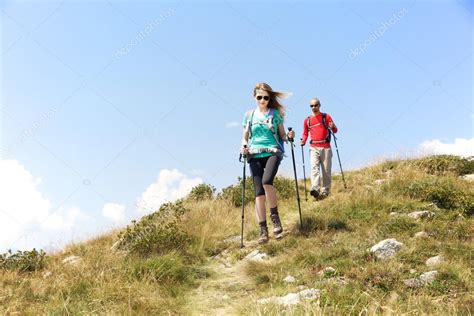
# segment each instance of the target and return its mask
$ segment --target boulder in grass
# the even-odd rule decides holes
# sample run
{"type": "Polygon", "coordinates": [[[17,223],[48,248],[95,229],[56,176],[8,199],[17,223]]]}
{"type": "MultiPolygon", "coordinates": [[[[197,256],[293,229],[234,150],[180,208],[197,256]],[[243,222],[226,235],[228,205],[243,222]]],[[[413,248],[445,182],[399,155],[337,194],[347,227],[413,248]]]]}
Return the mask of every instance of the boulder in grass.
{"type": "Polygon", "coordinates": [[[444,262],[444,259],[442,255],[438,255],[433,257],[432,257],[426,260],[425,264],[429,267],[434,267],[444,262]]]}
{"type": "Polygon", "coordinates": [[[269,258],[268,257],[267,254],[264,253],[259,251],[260,250],[254,250],[245,257],[244,259],[248,261],[258,262],[262,262],[269,258]]]}
{"type": "Polygon", "coordinates": [[[428,271],[430,272],[426,272],[415,278],[412,278],[404,280],[404,284],[408,287],[412,288],[416,288],[424,286],[430,284],[435,281],[438,273],[437,271],[428,271]]]}
{"type": "Polygon", "coordinates": [[[318,272],[318,275],[324,277],[332,277],[336,275],[337,271],[332,267],[327,267],[322,270],[318,272]]]}
{"type": "Polygon", "coordinates": [[[287,276],[282,280],[286,283],[295,283],[296,281],[295,277],[294,277],[290,275],[287,276]]]}
{"type": "Polygon", "coordinates": [[[399,242],[395,239],[387,239],[378,243],[370,248],[370,253],[374,254],[377,259],[381,259],[382,260],[391,258],[395,256],[396,252],[397,252],[402,248],[403,244],[403,243],[399,242]]]}
{"type": "Polygon", "coordinates": [[[467,175],[460,176],[460,178],[466,181],[470,182],[474,182],[474,174],[465,174],[467,175]]]}
{"type": "Polygon", "coordinates": [[[408,214],[408,216],[412,218],[417,220],[420,219],[432,218],[435,214],[432,212],[426,210],[424,211],[416,211],[408,214]]]}

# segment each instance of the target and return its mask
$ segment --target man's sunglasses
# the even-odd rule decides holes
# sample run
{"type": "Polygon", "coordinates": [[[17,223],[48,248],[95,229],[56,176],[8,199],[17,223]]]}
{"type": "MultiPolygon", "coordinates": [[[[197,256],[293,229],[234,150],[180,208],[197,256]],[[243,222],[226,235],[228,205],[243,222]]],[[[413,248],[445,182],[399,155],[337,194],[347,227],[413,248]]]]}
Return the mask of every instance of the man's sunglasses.
{"type": "Polygon", "coordinates": [[[256,96],[257,101],[258,100],[261,100],[262,98],[267,101],[271,100],[270,99],[270,97],[268,96],[263,96],[260,95],[256,96]]]}
{"type": "Polygon", "coordinates": [[[311,109],[312,108],[321,106],[319,104],[313,105],[315,104],[310,104],[311,109]]]}

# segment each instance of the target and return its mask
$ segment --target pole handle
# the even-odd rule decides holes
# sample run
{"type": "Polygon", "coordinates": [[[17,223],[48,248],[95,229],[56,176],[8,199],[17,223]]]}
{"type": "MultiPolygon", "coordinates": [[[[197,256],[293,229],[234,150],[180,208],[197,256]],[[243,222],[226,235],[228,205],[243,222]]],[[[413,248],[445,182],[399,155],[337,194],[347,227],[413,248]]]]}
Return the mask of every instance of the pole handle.
{"type": "MultiPolygon", "coordinates": [[[[242,162],[242,158],[246,159],[247,157],[247,155],[245,154],[240,153],[239,158],[239,162],[242,162]]],[[[243,145],[244,148],[247,148],[247,145],[243,145]]]]}
{"type": "MultiPolygon", "coordinates": [[[[294,138],[288,138],[288,142],[289,140],[292,144],[294,142],[294,138]]],[[[288,131],[291,132],[293,130],[292,127],[288,127],[288,131]]]]}

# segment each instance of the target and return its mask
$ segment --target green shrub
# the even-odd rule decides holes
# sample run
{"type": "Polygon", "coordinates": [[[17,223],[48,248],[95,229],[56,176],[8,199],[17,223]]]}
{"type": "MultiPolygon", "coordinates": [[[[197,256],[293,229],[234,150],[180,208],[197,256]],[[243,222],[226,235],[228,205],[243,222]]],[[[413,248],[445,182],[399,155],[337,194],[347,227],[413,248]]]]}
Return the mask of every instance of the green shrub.
{"type": "MultiPolygon", "coordinates": [[[[242,200],[243,180],[239,176],[238,180],[238,184],[229,186],[223,189],[217,196],[218,199],[229,201],[234,207],[238,207],[242,206],[242,200]]],[[[253,182],[251,177],[246,177],[245,186],[245,194],[244,203],[246,204],[254,200],[255,196],[253,186],[253,182]]]]}
{"type": "Polygon", "coordinates": [[[462,175],[467,174],[474,173],[474,160],[470,159],[462,158],[457,156],[447,155],[435,155],[411,161],[408,163],[429,174],[434,175],[445,175],[450,173],[456,175],[462,175]]]}
{"type": "Polygon", "coordinates": [[[46,254],[42,249],[38,252],[35,248],[31,251],[18,251],[17,253],[13,254],[11,250],[8,250],[8,252],[0,255],[0,269],[13,270],[21,272],[30,272],[40,270],[45,267],[46,254]]]}
{"type": "Polygon", "coordinates": [[[472,212],[473,195],[467,193],[456,187],[456,185],[450,179],[436,178],[430,178],[412,182],[404,188],[404,193],[411,197],[434,203],[440,208],[451,209],[460,208],[466,213],[472,212]]]}
{"type": "MultiPolygon", "coordinates": [[[[276,176],[274,180],[274,186],[277,192],[278,198],[281,199],[286,199],[295,198],[296,196],[296,190],[294,180],[293,180],[279,176],[276,176]]],[[[301,190],[300,192],[300,197],[301,195],[301,190]]]]}
{"type": "Polygon", "coordinates": [[[196,201],[207,200],[211,200],[213,197],[216,190],[212,185],[204,183],[202,183],[192,188],[192,189],[189,195],[188,194],[188,199],[196,201]]]}
{"type": "Polygon", "coordinates": [[[188,211],[182,204],[182,200],[175,203],[167,203],[161,206],[158,211],[144,217],[138,222],[134,221],[123,231],[119,233],[119,243],[118,248],[126,250],[132,253],[141,255],[162,254],[174,249],[184,249],[190,243],[190,238],[180,225],[182,216],[188,211]]]}

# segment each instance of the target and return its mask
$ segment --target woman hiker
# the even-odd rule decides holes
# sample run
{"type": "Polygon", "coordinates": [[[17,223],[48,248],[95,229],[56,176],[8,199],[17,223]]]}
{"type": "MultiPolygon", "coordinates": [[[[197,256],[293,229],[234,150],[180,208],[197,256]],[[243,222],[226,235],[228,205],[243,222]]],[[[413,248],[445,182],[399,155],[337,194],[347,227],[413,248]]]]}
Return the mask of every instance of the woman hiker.
{"type": "Polygon", "coordinates": [[[253,94],[256,104],[256,108],[246,112],[243,122],[243,132],[241,153],[247,155],[253,180],[255,195],[256,214],[260,230],[258,243],[264,243],[268,241],[268,231],[266,217],[266,202],[270,209],[270,216],[273,226],[273,233],[277,238],[283,231],[278,211],[276,191],[273,185],[273,181],[284,153],[283,141],[287,142],[289,138],[294,138],[294,131],[291,131],[286,134],[283,121],[285,115],[284,108],[278,99],[289,96],[287,93],[274,91],[267,83],[258,83],[253,90],[253,94]]]}

